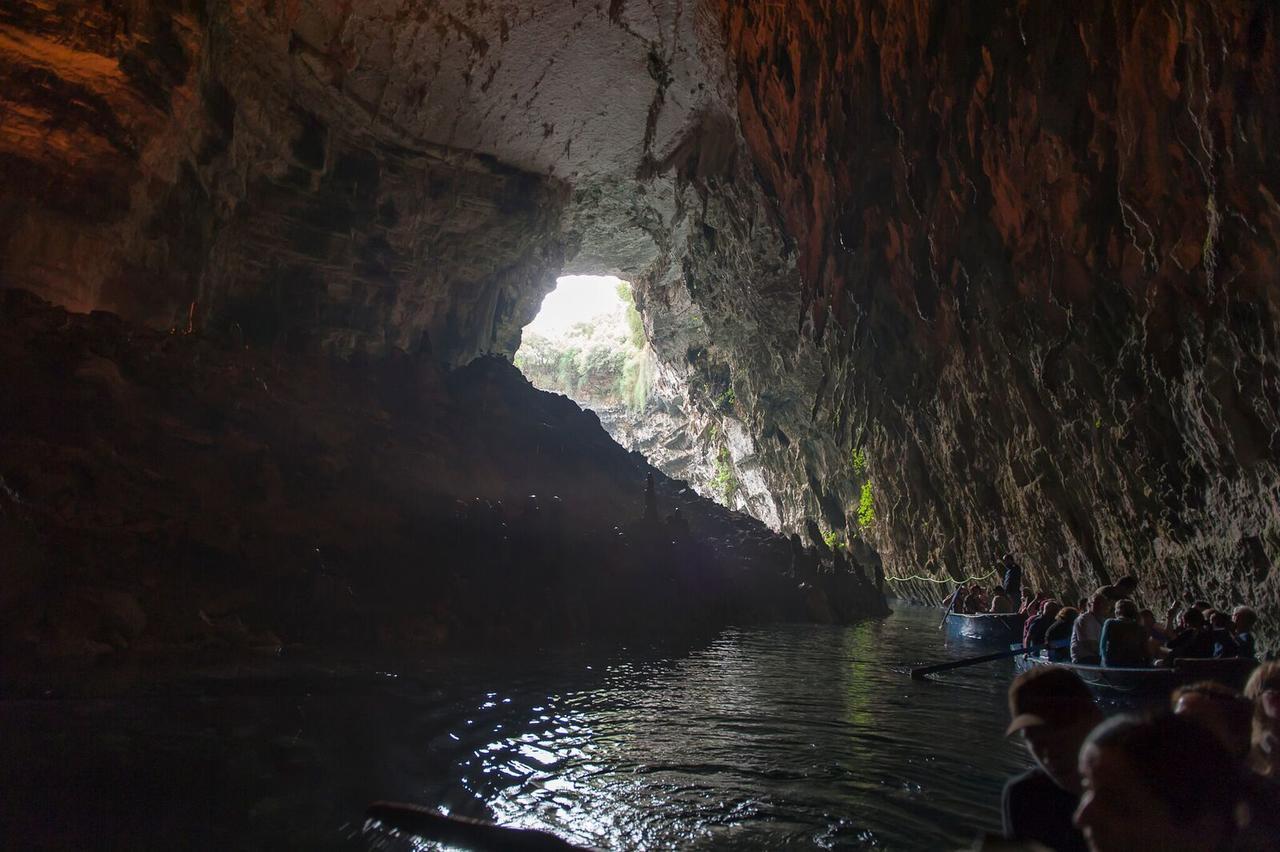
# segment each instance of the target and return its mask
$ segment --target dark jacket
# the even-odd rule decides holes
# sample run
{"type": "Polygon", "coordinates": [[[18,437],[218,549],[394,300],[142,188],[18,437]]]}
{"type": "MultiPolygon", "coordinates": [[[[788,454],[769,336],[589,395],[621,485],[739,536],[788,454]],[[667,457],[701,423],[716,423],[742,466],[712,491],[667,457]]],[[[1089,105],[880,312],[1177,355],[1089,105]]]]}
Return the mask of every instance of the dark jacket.
{"type": "Polygon", "coordinates": [[[1212,658],[1214,651],[1214,643],[1212,633],[1206,629],[1187,628],[1178,633],[1168,644],[1169,654],[1169,659],[1174,660],[1178,658],[1212,658]]]}
{"type": "Polygon", "coordinates": [[[1058,852],[1084,852],[1087,848],[1083,835],[1072,825],[1072,817],[1078,804],[1078,797],[1058,787],[1042,769],[1036,767],[1009,780],[1004,786],[1002,798],[1003,829],[1007,839],[1036,841],[1058,852]]]}
{"type": "Polygon", "coordinates": [[[1046,633],[1054,621],[1054,617],[1048,616],[1042,613],[1033,617],[1028,623],[1026,638],[1026,644],[1031,645],[1041,644],[1045,641],[1046,633]]]}
{"type": "Polygon", "coordinates": [[[1050,660],[1054,662],[1070,662],[1070,650],[1069,645],[1073,627],[1073,622],[1064,620],[1060,621],[1056,620],[1046,629],[1045,642],[1052,644],[1060,643],[1063,647],[1057,648],[1050,648],[1047,653],[1050,660]]]}
{"type": "Polygon", "coordinates": [[[1128,667],[1145,667],[1151,665],[1147,647],[1147,630],[1135,620],[1129,619],[1111,618],[1104,623],[1100,641],[1100,653],[1103,666],[1128,667]]]}

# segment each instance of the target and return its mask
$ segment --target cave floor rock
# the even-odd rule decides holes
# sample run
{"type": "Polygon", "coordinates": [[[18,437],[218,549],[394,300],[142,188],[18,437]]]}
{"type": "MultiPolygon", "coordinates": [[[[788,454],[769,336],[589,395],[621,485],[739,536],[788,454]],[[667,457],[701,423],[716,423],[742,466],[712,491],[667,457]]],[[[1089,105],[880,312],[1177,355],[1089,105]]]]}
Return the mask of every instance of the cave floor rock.
{"type": "Polygon", "coordinates": [[[0,542],[3,552],[1,656],[18,667],[153,655],[275,653],[295,646],[409,650],[558,638],[714,629],[722,624],[776,619],[842,621],[886,611],[883,599],[860,574],[820,575],[809,585],[791,578],[788,544],[756,520],[728,511],[654,470],[661,513],[680,508],[693,534],[673,543],[670,526],[640,522],[647,463],[612,442],[595,417],[563,397],[535,390],[507,361],[488,357],[451,372],[407,355],[354,364],[235,346],[198,335],[149,331],[106,313],[72,314],[18,290],[0,290],[0,353],[9,366],[0,379],[0,542]]]}

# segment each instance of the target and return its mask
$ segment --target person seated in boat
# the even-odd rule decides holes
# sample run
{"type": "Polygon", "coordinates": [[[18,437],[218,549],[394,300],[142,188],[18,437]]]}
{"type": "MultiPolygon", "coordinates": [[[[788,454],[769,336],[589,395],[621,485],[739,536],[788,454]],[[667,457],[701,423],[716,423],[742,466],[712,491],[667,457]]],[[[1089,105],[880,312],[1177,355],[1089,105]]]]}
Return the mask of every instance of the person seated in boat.
{"type": "Polygon", "coordinates": [[[943,599],[942,606],[947,610],[951,612],[963,612],[964,601],[968,594],[968,588],[963,584],[959,584],[953,592],[943,599]]]}
{"type": "Polygon", "coordinates": [[[981,587],[976,584],[966,599],[964,612],[969,613],[982,613],[987,611],[988,605],[988,599],[981,587]]]}
{"type": "Polygon", "coordinates": [[[1280,661],[1271,661],[1258,666],[1249,677],[1244,690],[1245,697],[1253,702],[1250,767],[1265,778],[1280,779],[1280,661]]]}
{"type": "Polygon", "coordinates": [[[1038,666],[1018,676],[1010,686],[1008,695],[1011,719],[1006,735],[1019,734],[1035,764],[1033,768],[1009,780],[1004,786],[1002,798],[1003,829],[1006,839],[1037,842],[1055,850],[1082,850],[1086,849],[1084,837],[1072,824],[1072,817],[1079,803],[1081,784],[1077,758],[1078,751],[1093,727],[1102,720],[1102,716],[1087,687],[1074,672],[1058,666],[1038,666]]]}
{"type": "Polygon", "coordinates": [[[1230,617],[1224,612],[1215,609],[1208,618],[1209,628],[1214,644],[1213,657],[1218,658],[1232,658],[1240,656],[1239,646],[1232,630],[1232,622],[1230,617]]]}
{"type": "Polygon", "coordinates": [[[1030,615],[1037,612],[1042,603],[1042,599],[1039,591],[1033,591],[1025,588],[1022,593],[1022,599],[1014,601],[1019,613],[1030,615]]]}
{"type": "Polygon", "coordinates": [[[1242,605],[1236,607],[1232,612],[1232,631],[1239,650],[1239,656],[1251,659],[1257,659],[1256,644],[1253,629],[1257,620],[1256,612],[1249,606],[1242,605]]]}
{"type": "Polygon", "coordinates": [[[1122,599],[1114,604],[1114,617],[1105,621],[1100,635],[1099,646],[1101,662],[1104,667],[1148,667],[1151,662],[1147,647],[1148,636],[1146,631],[1138,621],[1138,607],[1132,600],[1122,599]]]}
{"type": "Polygon", "coordinates": [[[1046,634],[1062,607],[1058,602],[1051,599],[1045,601],[1039,612],[1027,620],[1024,632],[1023,642],[1024,646],[1030,646],[1042,644],[1046,641],[1046,634]]]}
{"type": "Polygon", "coordinates": [[[1194,606],[1183,611],[1180,621],[1180,629],[1167,646],[1167,661],[1171,663],[1179,658],[1194,658],[1199,659],[1212,657],[1214,648],[1212,634],[1208,628],[1202,612],[1194,606]]]}
{"type": "Polygon", "coordinates": [[[1007,594],[1004,588],[997,586],[993,590],[989,608],[989,613],[1012,613],[1016,612],[1013,602],[1007,594]]]}
{"type": "Polygon", "coordinates": [[[1138,612],[1138,621],[1146,632],[1147,636],[1146,644],[1148,657],[1153,661],[1161,659],[1166,656],[1165,645],[1172,635],[1164,627],[1156,622],[1154,614],[1151,610],[1143,608],[1138,612]]]}
{"type": "Polygon", "coordinates": [[[1170,698],[1170,708],[1175,714],[1187,716],[1201,723],[1215,735],[1233,757],[1242,763],[1248,758],[1251,748],[1251,730],[1254,708],[1253,702],[1237,690],[1215,681],[1202,681],[1175,689],[1170,698]]]}
{"type": "Polygon", "coordinates": [[[1162,646],[1171,638],[1172,634],[1161,624],[1156,621],[1153,611],[1146,608],[1139,610],[1138,621],[1147,631],[1150,638],[1156,641],[1162,646]]]}
{"type": "Polygon", "coordinates": [[[1078,664],[1096,665],[1101,662],[1100,643],[1103,622],[1111,605],[1110,599],[1100,589],[1088,599],[1088,610],[1084,612],[1076,619],[1071,635],[1070,650],[1071,662],[1078,664]]]}
{"type": "Polygon", "coordinates": [[[1248,794],[1242,769],[1212,733],[1190,718],[1168,714],[1153,717],[1117,716],[1102,723],[1090,733],[1078,755],[1083,794],[1073,820],[1095,852],[1132,852],[1136,850],[1161,850],[1165,852],[1230,849],[1239,832],[1236,816],[1248,794]]]}
{"type": "Polygon", "coordinates": [[[1045,638],[1045,643],[1049,646],[1046,653],[1049,660],[1056,663],[1070,662],[1070,651],[1069,647],[1075,622],[1079,616],[1080,611],[1073,607],[1064,607],[1058,611],[1052,624],[1046,629],[1045,638]]]}
{"type": "Polygon", "coordinates": [[[1039,613],[1042,608],[1045,601],[1049,600],[1051,596],[1044,592],[1040,591],[1031,592],[1027,591],[1023,593],[1030,596],[1023,599],[1019,612],[1030,617],[1039,613]]]}

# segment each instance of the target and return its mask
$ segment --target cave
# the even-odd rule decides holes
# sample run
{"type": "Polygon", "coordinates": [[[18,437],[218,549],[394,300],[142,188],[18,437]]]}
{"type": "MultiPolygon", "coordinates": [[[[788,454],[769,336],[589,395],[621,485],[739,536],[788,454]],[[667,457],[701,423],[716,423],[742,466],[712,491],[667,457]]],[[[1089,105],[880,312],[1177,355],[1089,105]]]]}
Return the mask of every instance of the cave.
{"type": "Polygon", "coordinates": [[[660,0],[656,2],[104,0],[93,5],[14,0],[0,9],[0,708],[6,724],[0,833],[38,847],[121,845],[364,848],[472,817],[548,842],[622,848],[811,845],[934,848],[998,830],[999,781],[1026,760],[997,724],[1009,675],[970,688],[949,721],[978,732],[981,766],[949,752],[924,776],[900,696],[942,707],[949,699],[903,678],[911,664],[964,651],[933,630],[956,584],[1000,584],[1006,557],[1021,565],[1024,586],[1074,604],[1128,576],[1156,615],[1197,601],[1255,610],[1260,657],[1280,643],[1280,305],[1275,284],[1280,253],[1280,60],[1275,3],[824,0],[660,0]],[[623,281],[626,349],[600,370],[536,362],[528,329],[561,278],[623,281]],[[370,841],[364,806],[382,798],[425,804],[402,835],[370,841]],[[820,711],[845,727],[797,733],[776,720],[820,711]],[[899,757],[861,760],[881,733],[899,757]],[[802,757],[820,741],[831,761],[802,757]]]}

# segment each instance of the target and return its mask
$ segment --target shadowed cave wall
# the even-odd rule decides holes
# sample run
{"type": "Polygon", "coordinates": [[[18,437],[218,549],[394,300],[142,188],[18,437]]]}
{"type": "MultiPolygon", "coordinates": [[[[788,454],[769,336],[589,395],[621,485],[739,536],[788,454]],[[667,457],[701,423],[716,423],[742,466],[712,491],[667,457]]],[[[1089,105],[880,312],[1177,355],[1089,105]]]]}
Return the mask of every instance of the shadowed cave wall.
{"type": "MultiPolygon", "coordinates": [[[[1266,2],[950,3],[831,0],[577,4],[473,3],[104,3],[89,8],[25,0],[0,10],[0,276],[77,311],[101,307],[158,327],[195,326],[277,351],[376,357],[398,348],[456,366],[485,351],[508,355],[558,272],[618,272],[633,280],[649,338],[711,457],[725,449],[742,488],[736,504],[787,530],[817,525],[880,550],[890,577],[961,578],[985,573],[997,553],[1012,549],[1037,584],[1072,595],[1133,572],[1157,606],[1184,590],[1225,603],[1256,601],[1273,623],[1280,614],[1276,347],[1277,167],[1276,8],[1266,2]],[[857,519],[867,493],[875,511],[857,519]]],[[[937,586],[913,580],[899,591],[928,598],[937,586]]]]}

